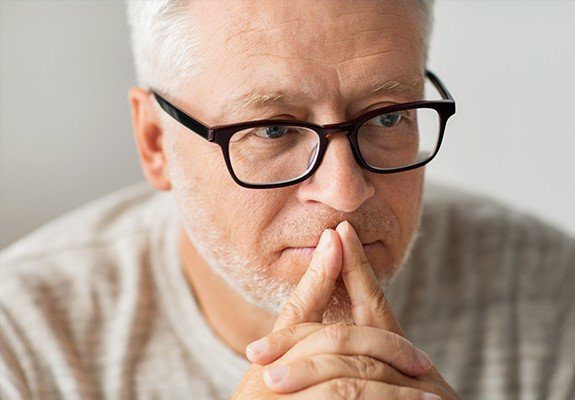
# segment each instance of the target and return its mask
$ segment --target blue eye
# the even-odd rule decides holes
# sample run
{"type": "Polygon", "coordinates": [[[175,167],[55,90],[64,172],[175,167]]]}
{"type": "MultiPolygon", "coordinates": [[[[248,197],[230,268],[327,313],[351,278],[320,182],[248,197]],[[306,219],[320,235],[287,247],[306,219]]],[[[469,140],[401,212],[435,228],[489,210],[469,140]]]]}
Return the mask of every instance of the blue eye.
{"type": "Polygon", "coordinates": [[[391,113],[389,114],[384,114],[379,117],[379,121],[383,127],[391,127],[395,125],[400,121],[401,117],[401,115],[397,113],[391,113]]]}
{"type": "Polygon", "coordinates": [[[266,126],[261,128],[256,131],[256,135],[263,138],[267,138],[274,139],[282,137],[287,131],[287,127],[281,126],[266,126]]]}

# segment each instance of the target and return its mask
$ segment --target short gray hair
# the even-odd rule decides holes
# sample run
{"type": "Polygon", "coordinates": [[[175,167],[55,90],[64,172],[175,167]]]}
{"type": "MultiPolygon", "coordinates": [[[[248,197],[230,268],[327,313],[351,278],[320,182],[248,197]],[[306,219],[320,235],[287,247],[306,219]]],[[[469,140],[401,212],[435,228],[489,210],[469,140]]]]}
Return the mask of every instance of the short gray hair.
{"type": "MultiPolygon", "coordinates": [[[[183,0],[126,0],[128,21],[131,33],[131,45],[138,84],[143,87],[154,87],[159,90],[167,93],[174,92],[179,81],[193,76],[196,67],[201,63],[200,43],[194,37],[195,26],[190,23],[190,14],[186,12],[189,1],[183,0]]],[[[433,8],[434,0],[417,0],[420,7],[420,18],[424,40],[426,59],[433,22],[433,8]]]]}

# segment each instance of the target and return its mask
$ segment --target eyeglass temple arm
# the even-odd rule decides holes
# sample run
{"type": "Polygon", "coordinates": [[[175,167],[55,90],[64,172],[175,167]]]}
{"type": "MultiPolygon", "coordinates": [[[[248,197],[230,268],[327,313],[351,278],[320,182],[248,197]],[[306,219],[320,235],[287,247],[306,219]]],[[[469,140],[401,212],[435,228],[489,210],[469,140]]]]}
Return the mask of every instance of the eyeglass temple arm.
{"type": "Polygon", "coordinates": [[[155,98],[163,110],[167,112],[169,115],[182,124],[190,129],[195,133],[209,141],[211,137],[209,128],[197,120],[181,111],[153,90],[151,90],[155,98]]]}
{"type": "Polygon", "coordinates": [[[454,101],[454,100],[451,94],[444,85],[438,77],[432,72],[428,70],[426,70],[426,75],[438,90],[444,99],[454,101]]]}

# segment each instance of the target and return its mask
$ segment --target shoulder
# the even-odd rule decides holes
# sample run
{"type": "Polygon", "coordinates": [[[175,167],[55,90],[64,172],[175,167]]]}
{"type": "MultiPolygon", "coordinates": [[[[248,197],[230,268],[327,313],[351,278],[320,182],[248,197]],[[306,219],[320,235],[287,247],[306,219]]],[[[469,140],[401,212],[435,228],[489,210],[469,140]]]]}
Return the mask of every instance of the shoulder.
{"type": "Polygon", "coordinates": [[[463,315],[471,310],[513,310],[527,307],[540,307],[536,315],[543,316],[554,310],[569,308],[574,312],[573,302],[569,298],[573,292],[570,288],[575,285],[575,239],[566,233],[529,214],[519,211],[486,197],[443,186],[429,185],[426,192],[420,232],[409,261],[409,278],[423,291],[421,295],[430,307],[443,308],[455,315],[463,315]]]}
{"type": "Polygon", "coordinates": [[[18,387],[21,393],[59,393],[50,376],[64,377],[74,373],[77,379],[66,379],[68,393],[86,393],[90,390],[97,390],[97,385],[88,384],[103,358],[115,357],[134,340],[146,335],[155,312],[153,275],[151,264],[162,257],[162,239],[168,223],[173,222],[175,205],[169,194],[155,192],[142,183],[110,194],[60,218],[15,243],[0,254],[0,369],[5,371],[10,387],[18,387]]]}
{"type": "Polygon", "coordinates": [[[460,306],[510,299],[531,302],[535,301],[547,302],[552,301],[556,293],[563,291],[570,285],[575,285],[575,239],[565,232],[527,213],[519,211],[487,197],[440,185],[427,185],[420,231],[410,260],[413,270],[426,277],[426,284],[458,298],[460,306]]]}
{"type": "Polygon", "coordinates": [[[403,301],[405,320],[414,322],[408,327],[415,341],[428,349],[450,383],[457,387],[463,397],[491,398],[495,394],[506,393],[519,380],[533,383],[513,392],[520,397],[538,396],[551,386],[558,393],[567,389],[573,380],[573,356],[571,351],[575,337],[575,239],[561,230],[529,214],[519,211],[486,197],[444,186],[428,185],[420,232],[399,295],[406,291],[411,298],[403,301]],[[492,375],[494,370],[506,377],[492,375]],[[479,374],[484,379],[474,379],[479,374]]]}
{"type": "Polygon", "coordinates": [[[529,253],[530,256],[543,257],[548,253],[553,253],[559,258],[575,257],[575,238],[558,228],[528,213],[518,210],[486,196],[435,183],[426,185],[421,230],[421,236],[435,241],[436,247],[453,252],[457,246],[468,253],[482,253],[475,255],[483,257],[497,254],[509,256],[513,254],[522,258],[529,253]]]}
{"type": "Polygon", "coordinates": [[[52,221],[16,242],[1,252],[2,261],[3,265],[24,262],[31,259],[59,254],[63,250],[70,250],[76,248],[94,245],[98,243],[110,243],[116,238],[130,231],[136,231],[138,227],[146,223],[140,218],[133,217],[142,213],[155,194],[152,190],[143,183],[139,183],[122,189],[93,201],[52,221]]]}
{"type": "Polygon", "coordinates": [[[49,288],[63,293],[72,290],[73,285],[86,289],[95,282],[92,278],[114,272],[112,266],[128,253],[141,251],[145,246],[147,238],[147,222],[145,217],[149,203],[154,199],[153,191],[139,184],[108,195],[67,214],[55,220],[13,244],[0,253],[0,269],[2,276],[3,301],[10,301],[13,295],[19,298],[28,294],[44,292],[49,288]]]}
{"type": "Polygon", "coordinates": [[[90,292],[95,286],[120,284],[122,276],[142,263],[150,249],[150,234],[174,211],[170,196],[164,193],[155,192],[145,184],[138,184],[123,189],[96,200],[55,220],[13,244],[0,253],[0,266],[2,294],[2,303],[9,302],[14,298],[22,299],[25,295],[40,296],[48,291],[58,292],[69,299],[75,298],[72,292],[85,293],[90,292]]]}
{"type": "Polygon", "coordinates": [[[111,331],[120,337],[135,326],[132,320],[141,313],[149,315],[153,312],[153,282],[150,264],[158,243],[153,235],[162,233],[164,219],[173,215],[173,205],[170,197],[139,184],[108,195],[62,217],[15,243],[0,254],[0,364],[8,363],[3,367],[13,375],[13,380],[43,382],[43,373],[47,368],[63,373],[81,360],[99,360],[99,348],[111,331]]]}

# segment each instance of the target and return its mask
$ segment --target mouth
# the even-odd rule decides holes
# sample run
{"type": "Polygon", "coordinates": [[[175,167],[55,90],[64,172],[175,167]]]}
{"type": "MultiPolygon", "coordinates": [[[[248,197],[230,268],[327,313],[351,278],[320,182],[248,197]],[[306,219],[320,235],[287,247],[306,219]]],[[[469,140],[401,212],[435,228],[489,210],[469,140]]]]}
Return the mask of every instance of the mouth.
{"type": "MultiPolygon", "coordinates": [[[[307,247],[288,247],[281,251],[285,254],[289,254],[302,256],[309,257],[313,256],[314,251],[315,253],[316,246],[311,246],[307,247]]],[[[383,247],[383,243],[378,240],[373,242],[362,244],[362,247],[366,255],[376,250],[380,247],[383,247]]]]}

